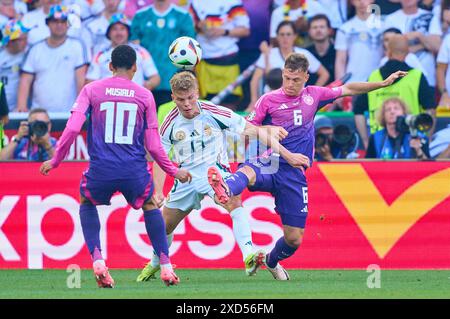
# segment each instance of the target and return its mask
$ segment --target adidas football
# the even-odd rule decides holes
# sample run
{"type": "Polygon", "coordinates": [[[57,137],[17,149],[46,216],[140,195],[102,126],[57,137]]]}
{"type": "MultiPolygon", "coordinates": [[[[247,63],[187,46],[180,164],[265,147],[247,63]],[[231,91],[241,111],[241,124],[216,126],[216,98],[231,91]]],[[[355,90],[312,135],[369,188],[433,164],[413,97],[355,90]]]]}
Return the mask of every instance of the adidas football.
{"type": "Polygon", "coordinates": [[[200,62],[202,55],[202,51],[200,46],[198,42],[194,39],[190,37],[184,36],[178,38],[173,41],[169,48],[168,54],[171,61],[176,67],[183,69],[192,69],[200,62]]]}

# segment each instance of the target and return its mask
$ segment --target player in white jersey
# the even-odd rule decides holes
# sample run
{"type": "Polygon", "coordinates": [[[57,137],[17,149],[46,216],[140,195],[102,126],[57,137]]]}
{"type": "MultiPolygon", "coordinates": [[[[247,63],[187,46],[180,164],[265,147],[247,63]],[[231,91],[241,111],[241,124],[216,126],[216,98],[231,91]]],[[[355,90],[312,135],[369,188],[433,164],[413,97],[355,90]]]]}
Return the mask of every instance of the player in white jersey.
{"type": "MultiPolygon", "coordinates": [[[[268,136],[266,129],[257,128],[229,109],[206,102],[198,101],[198,85],[195,77],[191,72],[185,72],[177,73],[171,80],[172,97],[177,107],[167,115],[160,129],[162,143],[167,152],[172,151],[175,160],[181,168],[189,169],[192,176],[192,182],[186,185],[175,182],[167,198],[163,213],[170,246],[173,236],[173,232],[179,223],[194,209],[199,209],[201,200],[207,195],[214,199],[214,192],[207,180],[206,172],[209,166],[217,166],[224,178],[230,176],[228,158],[226,152],[227,147],[225,134],[226,130],[233,133],[254,136],[258,135],[260,139],[267,141],[275,147],[279,147],[278,141],[273,137],[268,136]]],[[[259,250],[253,253],[250,226],[239,195],[223,206],[231,215],[233,222],[233,233],[243,256],[247,275],[254,275],[261,264],[265,252],[259,250]]],[[[154,165],[155,190],[154,199],[161,204],[164,200],[162,189],[164,182],[164,175],[158,166],[154,165]]],[[[136,281],[145,281],[153,277],[159,268],[158,259],[155,254],[138,277],[136,281]]],[[[290,152],[290,156],[297,156],[290,152]]]]}

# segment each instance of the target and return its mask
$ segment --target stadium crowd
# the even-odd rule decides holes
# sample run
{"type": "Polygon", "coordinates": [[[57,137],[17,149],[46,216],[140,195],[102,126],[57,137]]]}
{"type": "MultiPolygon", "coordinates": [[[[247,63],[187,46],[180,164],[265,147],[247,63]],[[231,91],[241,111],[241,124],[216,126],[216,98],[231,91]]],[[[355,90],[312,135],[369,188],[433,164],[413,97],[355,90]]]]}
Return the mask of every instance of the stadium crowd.
{"type": "MultiPolygon", "coordinates": [[[[408,75],[390,87],[352,98],[342,98],[326,106],[317,120],[316,156],[320,160],[366,156],[370,158],[450,158],[450,126],[435,133],[436,109],[448,110],[450,106],[450,34],[450,0],[150,0],[0,0],[0,23],[2,42],[0,53],[0,121],[5,124],[11,112],[29,112],[29,121],[38,115],[50,122],[47,112],[69,112],[77,95],[86,83],[112,75],[108,67],[113,49],[122,44],[129,44],[137,51],[138,72],[133,80],[153,92],[157,107],[171,101],[170,79],[177,69],[169,60],[167,52],[172,41],[181,36],[195,37],[202,47],[203,57],[196,69],[201,99],[212,99],[249,67],[255,65],[255,72],[219,103],[238,112],[252,112],[259,97],[266,92],[281,87],[281,70],[288,55],[293,52],[303,53],[308,58],[310,75],[307,85],[338,86],[344,82],[381,81],[397,70],[408,71],[408,75]],[[399,119],[408,114],[429,114],[434,124],[426,134],[399,129],[399,119]],[[357,133],[333,124],[326,115],[331,111],[353,111],[357,133]]],[[[47,138],[42,147],[35,138],[27,137],[28,129],[22,124],[18,132],[0,152],[0,159],[47,159],[55,142],[47,138]],[[38,149],[24,155],[22,149],[38,149]],[[43,148],[42,154],[37,157],[39,147],[43,148]]]]}

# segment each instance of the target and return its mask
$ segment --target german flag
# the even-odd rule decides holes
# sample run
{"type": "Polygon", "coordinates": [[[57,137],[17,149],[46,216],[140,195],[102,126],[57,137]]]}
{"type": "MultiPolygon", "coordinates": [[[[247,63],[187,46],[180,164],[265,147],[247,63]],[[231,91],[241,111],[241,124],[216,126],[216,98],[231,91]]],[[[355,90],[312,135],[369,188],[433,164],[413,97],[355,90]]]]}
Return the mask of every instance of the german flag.
{"type": "Polygon", "coordinates": [[[247,16],[247,13],[245,9],[242,5],[236,5],[238,6],[234,6],[229,10],[228,15],[229,19],[232,20],[236,17],[241,16],[247,16]]]}

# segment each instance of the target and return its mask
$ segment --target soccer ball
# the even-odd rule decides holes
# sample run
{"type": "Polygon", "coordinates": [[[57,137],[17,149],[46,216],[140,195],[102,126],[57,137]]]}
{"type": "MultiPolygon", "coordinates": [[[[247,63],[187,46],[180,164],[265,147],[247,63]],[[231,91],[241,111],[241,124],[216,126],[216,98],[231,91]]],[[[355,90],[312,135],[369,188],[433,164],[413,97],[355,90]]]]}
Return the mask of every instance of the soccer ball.
{"type": "Polygon", "coordinates": [[[177,38],[173,41],[169,48],[168,54],[172,64],[179,68],[184,69],[192,69],[200,62],[202,55],[202,50],[198,42],[194,39],[190,37],[185,36],[177,38]]]}

